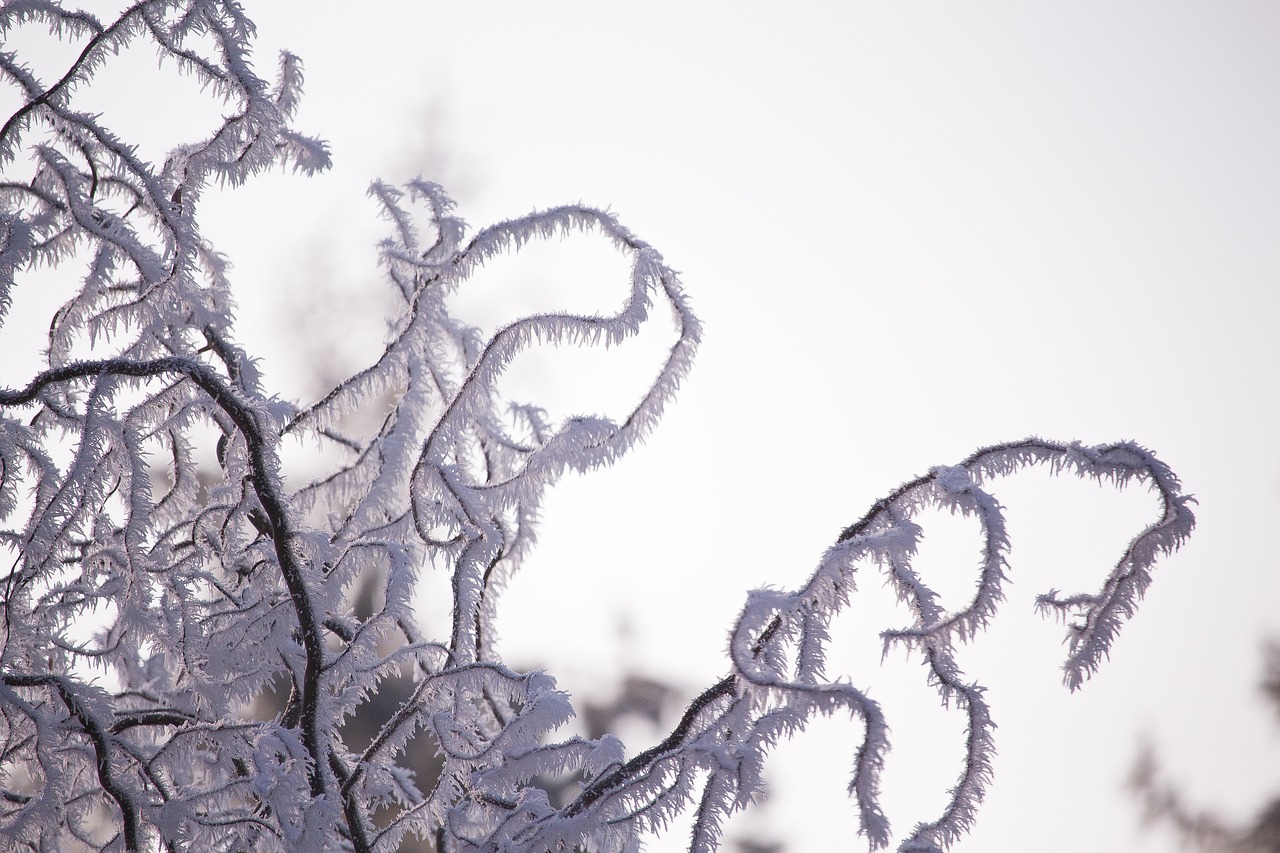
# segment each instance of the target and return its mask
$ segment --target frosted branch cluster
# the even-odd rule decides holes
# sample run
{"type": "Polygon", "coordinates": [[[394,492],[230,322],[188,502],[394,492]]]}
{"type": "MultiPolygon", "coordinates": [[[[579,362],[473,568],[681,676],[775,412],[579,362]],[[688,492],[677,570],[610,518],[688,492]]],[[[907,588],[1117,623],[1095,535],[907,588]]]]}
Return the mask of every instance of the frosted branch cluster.
{"type": "Polygon", "coordinates": [[[249,58],[254,26],[232,0],[137,1],[111,23],[47,0],[7,0],[0,5],[0,36],[35,23],[83,49],[58,80],[41,81],[20,56],[0,50],[0,76],[25,103],[0,130],[0,321],[21,274],[40,267],[66,269],[81,285],[49,323],[46,368],[0,392],[0,545],[12,564],[0,568],[0,849],[39,851],[393,851],[411,834],[444,851],[630,850],[684,809],[696,810],[690,850],[716,850],[722,821],[758,794],[766,753],[817,714],[849,712],[864,729],[849,788],[869,844],[884,848],[892,836],[878,805],[878,774],[888,748],[887,723],[873,698],[824,672],[830,620],[849,602],[857,566],[877,566],[915,615],[914,624],[884,633],[884,642],[922,655],[941,698],[968,713],[965,763],[946,811],[902,841],[900,850],[946,849],[970,825],[989,778],[993,724],[980,687],[964,680],[952,651],[986,626],[1001,602],[1008,546],[1001,506],[985,484],[1026,466],[1151,488],[1160,516],[1134,539],[1097,592],[1042,595],[1039,606],[1068,624],[1067,685],[1075,690],[1099,665],[1148,584],[1153,562],[1182,543],[1194,522],[1175,475],[1148,451],[1131,443],[1092,447],[1032,439],[986,448],[898,487],[839,535],[800,590],[752,592],[731,634],[728,674],[696,698],[664,741],[629,758],[619,740],[557,736],[574,709],[549,674],[508,669],[492,645],[503,586],[531,548],[542,496],[563,472],[609,465],[651,431],[690,367],[701,331],[675,275],[658,253],[605,212],[581,206],[556,207],[470,233],[442,188],[428,181],[370,188],[391,226],[380,260],[399,305],[382,355],[309,407],[272,397],[233,336],[230,286],[221,257],[201,238],[195,210],[208,185],[237,185],[273,165],[319,173],[330,162],[325,144],[290,128],[303,77],[297,58],[282,55],[274,85],[259,79],[249,58]],[[614,315],[542,314],[521,318],[485,337],[450,314],[446,302],[489,259],[583,229],[600,233],[631,260],[629,295],[614,315]],[[534,345],[612,346],[668,318],[675,333],[653,383],[622,420],[575,416],[553,423],[539,407],[502,401],[495,383],[514,357],[534,345]],[[176,146],[158,168],[76,103],[76,95],[118,52],[150,47],[224,100],[224,121],[206,138],[176,146]],[[981,582],[967,608],[947,613],[912,564],[923,530],[911,519],[928,506],[972,517],[984,536],[981,582]],[[412,672],[413,690],[370,743],[354,749],[340,728],[389,677],[412,672]],[[424,637],[409,606],[421,572],[450,577],[453,619],[437,638],[424,637]],[[315,480],[296,484],[281,471],[281,445],[297,438],[320,444],[331,467],[315,480]],[[405,768],[404,750],[420,733],[440,751],[440,777],[420,780],[405,768]],[[533,779],[580,773],[574,798],[556,805],[533,779]],[[350,590],[377,577],[381,600],[368,617],[353,615],[350,590]],[[282,685],[288,695],[280,712],[263,721],[248,713],[255,698],[282,685]],[[351,431],[355,410],[382,412],[373,428],[351,431]]]}

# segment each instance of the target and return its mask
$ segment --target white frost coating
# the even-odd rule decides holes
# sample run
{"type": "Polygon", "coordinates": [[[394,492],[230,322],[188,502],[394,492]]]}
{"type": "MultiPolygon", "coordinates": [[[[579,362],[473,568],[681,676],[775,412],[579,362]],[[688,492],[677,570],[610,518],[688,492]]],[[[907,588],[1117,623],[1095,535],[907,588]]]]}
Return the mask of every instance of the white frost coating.
{"type": "Polygon", "coordinates": [[[230,0],[142,0],[108,23],[44,0],[0,2],[0,32],[33,21],[84,45],[64,77],[46,86],[14,55],[0,52],[0,75],[24,94],[25,106],[0,128],[0,167],[29,157],[35,177],[0,182],[0,320],[23,273],[37,265],[60,266],[83,249],[79,291],[51,318],[47,368],[0,401],[0,543],[19,557],[0,581],[0,849],[393,851],[408,836],[430,837],[441,851],[631,850],[686,808],[695,812],[690,850],[716,850],[724,819],[758,795],[766,754],[818,714],[847,713],[863,727],[848,789],[871,847],[887,847],[893,836],[877,802],[889,725],[872,697],[824,674],[831,622],[849,602],[858,566],[878,565],[916,616],[912,625],[883,632],[884,645],[921,653],[941,700],[967,714],[966,757],[947,809],[903,839],[900,850],[942,850],[969,828],[989,780],[993,725],[981,686],[966,681],[953,653],[997,614],[1008,569],[1004,515],[987,482],[1028,465],[1119,483],[1145,481],[1161,501],[1161,516],[1130,544],[1098,592],[1041,595],[1038,606],[1069,624],[1065,683],[1074,690],[1097,668],[1145,589],[1155,560],[1180,546],[1194,522],[1175,476],[1147,450],[1130,443],[1092,447],[1032,439],[986,448],[895,489],[835,540],[801,589],[752,591],[730,637],[727,675],[696,698],[664,741],[630,758],[616,737],[553,739],[574,708],[549,675],[509,670],[493,650],[501,589],[532,546],[543,493],[565,470],[588,471],[623,456],[654,427],[689,369],[701,333],[676,276],[658,253],[605,212],[580,205],[551,208],[470,233],[441,186],[425,180],[369,188],[391,226],[380,260],[399,303],[382,355],[303,409],[265,392],[251,358],[234,345],[227,264],[197,231],[196,203],[209,180],[235,185],[276,164],[311,174],[328,166],[326,144],[290,129],[303,84],[300,60],[285,53],[273,87],[256,76],[249,59],[252,22],[230,0]],[[628,296],[612,314],[524,316],[486,338],[450,315],[446,302],[489,258],[576,230],[598,231],[631,260],[628,296]],[[206,139],[177,145],[159,169],[146,164],[97,117],[76,111],[76,94],[116,53],[142,42],[227,99],[229,117],[206,139]],[[515,356],[535,344],[615,346],[655,317],[673,319],[674,336],[651,385],[618,421],[583,414],[554,423],[534,402],[498,400],[496,382],[515,356]],[[984,542],[975,597],[950,614],[912,563],[924,530],[912,519],[925,507],[943,507],[977,522],[984,542]],[[409,605],[420,572],[441,570],[452,578],[453,622],[440,640],[419,637],[409,605]],[[352,744],[341,724],[401,672],[413,686],[369,743],[352,744]],[[330,450],[328,473],[289,492],[279,466],[280,445],[294,435],[330,450]],[[403,759],[426,741],[439,748],[439,778],[415,779],[403,759]],[[581,780],[573,801],[554,804],[534,780],[572,774],[581,780]],[[246,706],[275,685],[289,697],[269,721],[245,717],[246,706]],[[351,590],[377,577],[378,599],[365,614],[352,612],[351,590]],[[343,432],[357,408],[380,416],[363,432],[343,432]],[[75,630],[89,613],[104,621],[92,640],[75,630]],[[210,429],[217,437],[209,454],[197,445],[210,429]],[[108,673],[98,688],[85,675],[108,673]]]}
{"type": "Polygon", "coordinates": [[[823,681],[827,623],[848,602],[857,563],[878,564],[916,615],[914,626],[883,631],[886,655],[891,646],[903,645],[922,654],[942,702],[967,713],[966,757],[949,805],[937,819],[919,824],[901,844],[899,850],[945,850],[971,826],[990,779],[994,725],[980,685],[966,681],[952,651],[987,626],[1003,598],[1008,542],[1000,504],[980,483],[1034,464],[1120,484],[1136,479],[1147,483],[1161,500],[1162,516],[1132,541],[1097,594],[1062,597],[1053,591],[1039,598],[1040,609],[1076,618],[1070,625],[1064,681],[1073,691],[1096,670],[1124,620],[1132,614],[1149,580],[1154,559],[1179,547],[1195,522],[1175,476],[1148,451],[1132,443],[1091,447],[1032,439],[981,449],[956,466],[941,466],[895,490],[840,536],[807,584],[790,594],[762,590],[751,594],[732,634],[731,654],[740,693],[768,707],[797,711],[793,724],[800,725],[816,710],[828,712],[835,697],[864,717],[869,733],[855,761],[851,789],[862,812],[861,830],[875,847],[888,844],[888,829],[876,805],[876,778],[887,744],[869,732],[883,723],[872,701],[848,685],[823,681]],[[911,565],[922,530],[910,518],[930,506],[956,511],[977,521],[983,537],[979,582],[974,598],[967,607],[948,615],[938,604],[938,597],[911,565]],[[788,660],[794,660],[792,672],[782,671],[788,660]]]}

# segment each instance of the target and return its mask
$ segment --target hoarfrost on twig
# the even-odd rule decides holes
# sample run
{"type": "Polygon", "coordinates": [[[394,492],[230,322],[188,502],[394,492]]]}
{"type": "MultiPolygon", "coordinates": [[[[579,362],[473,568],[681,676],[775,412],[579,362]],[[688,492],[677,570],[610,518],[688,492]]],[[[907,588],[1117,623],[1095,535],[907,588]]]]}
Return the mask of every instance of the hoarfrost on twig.
{"type": "Polygon", "coordinates": [[[227,264],[201,237],[195,210],[208,183],[236,185],[277,164],[310,174],[328,167],[327,145],[289,126],[301,97],[301,61],[284,53],[273,86],[252,69],[250,19],[230,0],[140,0],[108,23],[50,0],[11,0],[0,5],[0,33],[33,21],[84,47],[59,80],[44,83],[13,53],[0,53],[0,75],[24,93],[24,105],[0,128],[0,165],[31,157],[32,179],[0,182],[0,320],[24,271],[87,259],[78,291],[51,319],[46,367],[20,388],[0,394],[0,542],[17,557],[4,576],[0,638],[0,837],[13,849],[394,850],[407,835],[431,838],[440,850],[625,850],[687,808],[695,812],[690,850],[715,850],[724,819],[758,794],[766,753],[818,714],[848,713],[863,728],[848,787],[871,847],[886,847],[893,836],[879,805],[878,779],[888,748],[888,723],[873,698],[824,672],[830,622],[849,601],[858,567],[878,567],[914,614],[913,624],[883,632],[883,643],[920,653],[940,698],[968,714],[964,766],[944,812],[907,835],[900,850],[946,849],[970,826],[990,778],[993,723],[980,686],[965,679],[953,651],[987,626],[1001,604],[1008,565],[1004,512],[987,484],[1028,465],[1118,483],[1145,482],[1159,501],[1159,516],[1133,539],[1098,591],[1043,594],[1038,607],[1067,623],[1066,685],[1075,690],[1096,670],[1149,583],[1153,564],[1188,536],[1194,520],[1174,474],[1149,451],[1131,442],[1092,447],[1034,439],[994,445],[897,487],[836,537],[807,582],[792,592],[752,591],[731,633],[727,675],[696,697],[661,743],[628,758],[616,737],[554,739],[574,709],[547,673],[510,670],[493,649],[502,588],[531,547],[543,493],[563,473],[610,465],[653,429],[690,368],[701,331],[677,277],[658,252],[605,212],[576,204],[533,213],[470,233],[442,187],[425,180],[369,188],[391,226],[380,259],[399,306],[382,354],[307,407],[281,402],[264,389],[251,357],[234,343],[227,264]],[[600,233],[631,261],[628,297],[613,315],[535,314],[483,336],[450,314],[446,299],[494,256],[581,229],[600,233]],[[228,116],[208,138],[177,144],[160,168],[145,162],[98,117],[77,110],[76,95],[115,54],[145,44],[226,99],[228,116]],[[669,317],[675,330],[654,380],[622,418],[548,418],[535,401],[500,401],[495,384],[514,357],[535,344],[612,346],[669,317]],[[949,613],[912,563],[923,530],[912,518],[929,506],[970,517],[983,533],[981,578],[972,602],[949,613]],[[430,567],[451,577],[452,621],[444,637],[421,637],[408,603],[419,572],[430,567]],[[414,686],[373,739],[356,749],[340,728],[386,680],[410,672],[414,686]],[[296,488],[281,474],[280,445],[287,436],[311,437],[331,452],[332,469],[296,488]],[[413,779],[402,754],[420,733],[440,750],[439,778],[413,779]],[[579,773],[582,785],[569,803],[554,806],[534,778],[579,773]],[[257,721],[244,713],[255,697],[282,684],[288,696],[278,716],[257,721]],[[347,606],[353,585],[380,577],[380,604],[358,617],[347,606]],[[344,434],[347,414],[389,401],[368,434],[344,434]],[[195,444],[212,429],[217,465],[200,464],[195,444]],[[92,640],[72,639],[89,613],[103,622],[92,640]],[[87,339],[93,357],[72,355],[87,339]]]}

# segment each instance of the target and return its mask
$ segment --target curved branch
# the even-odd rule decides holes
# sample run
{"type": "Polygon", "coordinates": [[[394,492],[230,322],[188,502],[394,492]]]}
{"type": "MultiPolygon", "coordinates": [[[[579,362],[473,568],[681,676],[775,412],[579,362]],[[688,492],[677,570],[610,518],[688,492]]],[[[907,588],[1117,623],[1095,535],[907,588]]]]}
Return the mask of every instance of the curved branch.
{"type": "Polygon", "coordinates": [[[79,362],[47,370],[36,376],[21,390],[0,389],[0,406],[20,406],[32,402],[47,386],[72,380],[107,375],[148,378],[172,374],[183,375],[199,386],[236,425],[248,447],[253,488],[270,523],[276,558],[291,597],[303,644],[306,662],[301,685],[300,718],[304,744],[313,758],[309,774],[312,796],[322,796],[327,789],[327,751],[319,728],[320,679],[325,650],[321,632],[321,622],[305,577],[303,565],[294,548],[296,533],[283,499],[278,470],[271,447],[275,441],[263,428],[254,409],[238,397],[222,378],[205,365],[180,355],[146,361],[111,359],[79,362]]]}

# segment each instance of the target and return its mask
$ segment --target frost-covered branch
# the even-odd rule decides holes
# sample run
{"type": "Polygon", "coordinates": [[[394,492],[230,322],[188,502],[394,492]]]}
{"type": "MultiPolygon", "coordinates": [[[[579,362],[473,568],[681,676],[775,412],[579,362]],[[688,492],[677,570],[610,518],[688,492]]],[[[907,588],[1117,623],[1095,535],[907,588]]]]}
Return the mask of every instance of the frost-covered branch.
{"type": "Polygon", "coordinates": [[[381,354],[309,406],[282,402],[263,389],[252,358],[235,343],[227,264],[201,237],[194,212],[209,181],[233,186],[276,164],[313,174],[329,163],[324,143],[290,129],[303,81],[299,59],[283,54],[274,86],[257,77],[251,61],[252,23],[231,0],[142,0],[108,23],[50,0],[0,2],[0,34],[41,25],[79,47],[77,58],[48,86],[16,54],[0,52],[0,75],[24,100],[0,132],[0,321],[22,276],[41,264],[77,276],[81,287],[50,319],[46,367],[0,395],[0,546],[13,562],[0,578],[0,840],[16,850],[396,850],[409,835],[431,840],[439,851],[625,850],[685,809],[694,813],[693,851],[716,849],[723,820],[757,796],[767,753],[818,714],[850,713],[863,733],[848,787],[873,848],[894,838],[879,806],[879,773],[888,752],[888,722],[873,698],[825,672],[829,625],[850,599],[859,565],[883,570],[916,619],[883,633],[884,643],[920,653],[941,699],[968,714],[965,758],[948,808],[902,841],[902,850],[945,849],[969,827],[989,781],[993,723],[980,686],[964,679],[956,651],[996,615],[1008,566],[1003,510],[986,484],[1025,466],[1151,487],[1161,506],[1097,591],[1043,594],[1038,606],[1069,623],[1065,683],[1074,690],[1096,670],[1147,586],[1154,561],[1183,542],[1194,521],[1174,475],[1147,450],[1130,443],[1092,447],[1033,439],[986,448],[898,487],[838,536],[801,589],[753,591],[732,630],[727,674],[692,701],[667,738],[630,758],[617,738],[559,734],[575,711],[549,674],[516,672],[501,661],[493,644],[504,586],[532,547],[544,493],[566,470],[585,472],[614,462],[652,431],[690,368],[702,331],[677,278],[658,252],[604,211],[579,205],[551,208],[470,232],[442,187],[426,180],[369,189],[391,227],[380,258],[397,307],[381,354]],[[579,230],[600,234],[631,262],[626,298],[595,314],[548,313],[522,317],[486,336],[450,313],[450,298],[494,257],[579,230]],[[145,44],[226,101],[224,120],[203,140],[176,140],[158,169],[112,133],[109,116],[79,111],[76,93],[121,52],[145,44]],[[533,401],[502,399],[498,381],[513,359],[534,346],[612,347],[654,323],[671,331],[651,382],[621,417],[550,417],[533,401]],[[929,506],[972,517],[984,537],[978,592],[965,608],[947,613],[912,559],[924,531],[912,518],[929,506]],[[417,625],[411,604],[420,571],[448,572],[453,614],[436,639],[417,625]],[[342,726],[394,679],[411,682],[374,736],[356,744],[342,726]],[[320,446],[315,476],[284,471],[281,444],[300,437],[320,446]],[[408,770],[407,750],[436,750],[439,775],[421,780],[408,770]],[[536,780],[573,775],[581,788],[557,805],[536,780]],[[377,604],[355,611],[351,590],[373,585],[377,604]]]}

